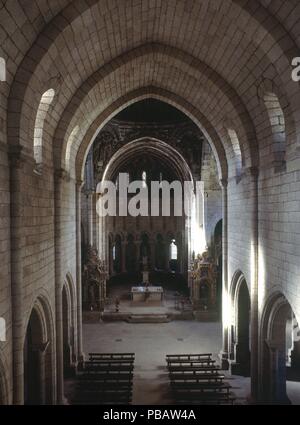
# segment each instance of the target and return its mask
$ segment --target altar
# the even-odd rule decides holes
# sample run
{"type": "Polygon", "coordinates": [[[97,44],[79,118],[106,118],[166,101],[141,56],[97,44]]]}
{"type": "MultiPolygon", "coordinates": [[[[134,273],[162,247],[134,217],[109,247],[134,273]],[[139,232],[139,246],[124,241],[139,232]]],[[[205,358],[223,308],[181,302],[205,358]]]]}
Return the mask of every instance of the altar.
{"type": "Polygon", "coordinates": [[[136,287],[132,287],[131,292],[132,297],[132,301],[137,303],[151,301],[163,301],[163,288],[159,286],[140,286],[136,287]]]}

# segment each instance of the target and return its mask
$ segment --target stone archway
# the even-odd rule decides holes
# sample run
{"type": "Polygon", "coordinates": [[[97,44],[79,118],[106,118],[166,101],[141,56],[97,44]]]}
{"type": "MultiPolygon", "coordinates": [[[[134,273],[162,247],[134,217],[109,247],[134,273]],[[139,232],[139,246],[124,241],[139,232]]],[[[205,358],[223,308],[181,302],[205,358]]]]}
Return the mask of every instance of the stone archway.
{"type": "Polygon", "coordinates": [[[53,350],[53,327],[47,310],[42,302],[39,298],[33,306],[28,323],[24,343],[24,404],[31,405],[36,405],[53,404],[55,399],[54,392],[55,385],[54,385],[53,362],[54,353],[53,350]]]}
{"type": "Polygon", "coordinates": [[[287,388],[286,384],[287,378],[287,367],[289,353],[288,346],[289,331],[291,331],[290,324],[295,315],[289,302],[283,294],[278,292],[271,297],[266,304],[262,318],[261,341],[261,385],[260,400],[267,404],[291,404],[287,394],[287,388]]]}
{"type": "Polygon", "coordinates": [[[249,290],[244,276],[242,273],[238,273],[235,277],[231,289],[231,301],[233,310],[230,340],[230,346],[231,350],[230,357],[230,363],[231,373],[235,375],[250,376],[250,328],[251,304],[249,290]]]}

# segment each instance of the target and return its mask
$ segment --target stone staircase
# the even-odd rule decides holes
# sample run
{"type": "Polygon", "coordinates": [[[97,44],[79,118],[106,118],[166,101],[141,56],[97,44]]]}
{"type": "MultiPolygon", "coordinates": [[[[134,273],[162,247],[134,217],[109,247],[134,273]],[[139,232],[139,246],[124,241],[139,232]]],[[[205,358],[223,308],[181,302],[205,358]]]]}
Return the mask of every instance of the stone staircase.
{"type": "Polygon", "coordinates": [[[167,323],[171,321],[171,318],[166,314],[130,314],[127,319],[126,321],[129,323],[167,323]]]}

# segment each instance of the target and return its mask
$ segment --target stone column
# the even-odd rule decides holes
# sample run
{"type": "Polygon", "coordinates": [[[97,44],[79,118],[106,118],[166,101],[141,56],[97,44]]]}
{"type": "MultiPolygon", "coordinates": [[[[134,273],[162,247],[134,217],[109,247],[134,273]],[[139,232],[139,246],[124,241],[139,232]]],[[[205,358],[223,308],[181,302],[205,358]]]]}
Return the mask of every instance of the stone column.
{"type": "Polygon", "coordinates": [[[269,386],[268,388],[270,393],[266,394],[267,398],[266,402],[274,404],[290,404],[286,391],[286,368],[285,345],[281,346],[277,342],[266,340],[269,352],[269,386]]]}
{"type": "Polygon", "coordinates": [[[77,305],[77,358],[79,362],[83,362],[83,355],[82,332],[82,274],[81,243],[81,198],[83,181],[76,181],[76,283],[77,305]]]}
{"type": "Polygon", "coordinates": [[[251,397],[255,402],[258,398],[259,386],[258,355],[258,167],[251,167],[250,169],[251,183],[253,195],[252,210],[252,244],[251,248],[252,256],[251,263],[252,261],[251,286],[251,316],[250,320],[251,324],[251,397]]]}
{"type": "Polygon", "coordinates": [[[223,248],[223,267],[222,298],[222,317],[223,339],[222,350],[220,356],[222,364],[222,368],[227,370],[229,368],[229,364],[228,360],[229,356],[229,350],[227,314],[226,313],[228,307],[227,304],[229,302],[228,295],[228,183],[227,179],[222,179],[220,182],[222,189],[222,197],[223,219],[223,234],[222,238],[223,240],[222,244],[223,248]]]}
{"type": "Polygon", "coordinates": [[[114,274],[113,254],[112,252],[114,243],[112,239],[108,239],[109,245],[109,251],[108,255],[109,263],[108,271],[109,273],[109,277],[113,276],[114,274]]]}
{"type": "Polygon", "coordinates": [[[89,192],[87,196],[88,210],[88,244],[91,246],[95,245],[94,244],[94,194],[93,192],[89,192]]]}
{"type": "Polygon", "coordinates": [[[24,331],[24,319],[25,313],[23,309],[23,258],[25,242],[22,230],[23,220],[23,207],[24,205],[22,193],[22,183],[24,180],[24,169],[26,160],[22,148],[18,146],[13,149],[9,152],[10,166],[10,181],[11,203],[11,285],[12,307],[12,328],[13,350],[13,405],[24,405],[24,357],[23,353],[24,331]]]}
{"type": "Polygon", "coordinates": [[[37,363],[36,366],[38,371],[39,383],[40,394],[39,395],[39,401],[41,405],[45,405],[47,401],[46,398],[46,383],[45,362],[45,354],[49,344],[46,342],[47,343],[42,343],[32,347],[33,352],[37,353],[36,354],[37,363]]]}
{"type": "Polygon", "coordinates": [[[63,193],[63,187],[64,181],[67,177],[66,172],[61,169],[55,171],[54,199],[55,215],[55,308],[56,330],[56,368],[57,390],[57,404],[63,404],[64,398],[64,373],[63,354],[64,350],[63,343],[63,318],[62,309],[63,311],[62,295],[63,281],[61,260],[62,252],[61,221],[61,209],[63,193]]]}
{"type": "Polygon", "coordinates": [[[97,249],[97,246],[99,238],[99,217],[97,213],[97,208],[98,194],[94,192],[93,195],[93,200],[92,204],[93,212],[93,247],[94,245],[97,249]]]}

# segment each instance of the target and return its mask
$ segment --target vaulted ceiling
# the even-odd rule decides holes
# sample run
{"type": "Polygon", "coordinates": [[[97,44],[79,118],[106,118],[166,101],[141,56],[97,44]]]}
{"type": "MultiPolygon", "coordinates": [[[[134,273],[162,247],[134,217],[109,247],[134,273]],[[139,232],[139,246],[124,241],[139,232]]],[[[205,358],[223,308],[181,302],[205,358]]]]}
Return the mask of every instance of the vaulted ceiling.
{"type": "MultiPolygon", "coordinates": [[[[200,127],[212,145],[219,162],[219,170],[222,177],[235,173],[236,149],[226,130],[235,129],[244,167],[258,166],[260,160],[268,160],[268,151],[272,132],[261,93],[265,90],[275,92],[287,117],[289,145],[294,146],[296,127],[299,121],[299,95],[291,78],[291,59],[298,55],[300,43],[299,16],[299,2],[295,0],[278,1],[262,0],[61,0],[22,0],[3,2],[0,6],[0,21],[6,24],[0,29],[1,55],[7,60],[7,84],[1,84],[0,135],[4,143],[23,146],[26,151],[31,152],[36,113],[42,94],[51,88],[56,91],[47,123],[48,149],[54,153],[54,167],[65,167],[66,150],[71,151],[72,170],[79,178],[88,148],[99,131],[110,118],[135,101],[150,98],[163,100],[184,112],[200,127]],[[8,138],[5,131],[7,122],[8,138]]],[[[287,154],[293,155],[293,146],[287,154]]]]}

